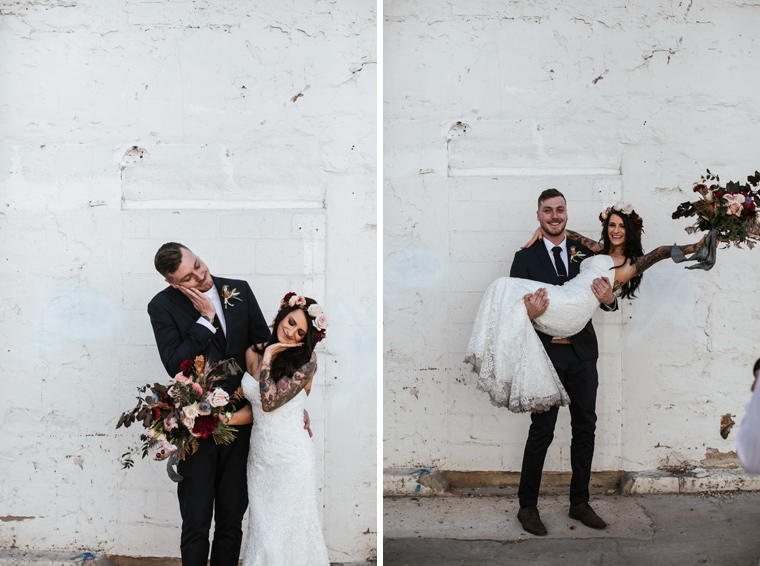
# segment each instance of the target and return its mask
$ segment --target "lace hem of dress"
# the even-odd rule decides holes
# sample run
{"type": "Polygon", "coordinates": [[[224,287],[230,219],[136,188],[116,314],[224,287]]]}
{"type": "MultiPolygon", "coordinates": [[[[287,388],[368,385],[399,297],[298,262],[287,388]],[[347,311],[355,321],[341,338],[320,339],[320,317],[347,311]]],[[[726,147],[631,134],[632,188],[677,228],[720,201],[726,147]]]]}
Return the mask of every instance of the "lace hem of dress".
{"type": "MultiPolygon", "coordinates": [[[[506,408],[513,413],[525,413],[529,412],[542,413],[547,411],[556,406],[567,406],[570,402],[569,396],[561,383],[557,379],[557,391],[547,395],[537,396],[534,391],[527,395],[512,395],[505,391],[505,387],[495,387],[495,377],[492,372],[482,372],[483,360],[475,354],[468,354],[463,362],[472,364],[472,371],[478,374],[479,378],[476,387],[479,390],[489,394],[491,404],[497,407],[506,408]],[[486,377],[490,373],[492,377],[486,377]]],[[[492,365],[486,361],[486,366],[492,365]]]]}

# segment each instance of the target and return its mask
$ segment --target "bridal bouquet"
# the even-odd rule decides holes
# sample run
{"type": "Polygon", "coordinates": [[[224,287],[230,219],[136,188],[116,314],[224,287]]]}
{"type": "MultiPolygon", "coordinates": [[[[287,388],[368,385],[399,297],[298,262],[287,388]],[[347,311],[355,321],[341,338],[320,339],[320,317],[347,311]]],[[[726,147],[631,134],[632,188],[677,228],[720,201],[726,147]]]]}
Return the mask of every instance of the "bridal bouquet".
{"type": "Polygon", "coordinates": [[[756,172],[747,178],[747,184],[729,181],[724,187],[720,185],[719,177],[712,174],[708,169],[706,175],[701,176],[701,182],[696,182],[693,191],[699,195],[697,200],[681,203],[672,215],[673,219],[696,216],[696,222],[685,230],[690,234],[700,231],[715,231],[716,241],[726,243],[728,248],[732,243],[738,247],[745,243],[751,250],[760,239],[760,224],[756,209],[760,204],[760,192],[757,188],[760,183],[760,172],[756,172]]]}
{"type": "MultiPolygon", "coordinates": [[[[242,371],[233,359],[212,365],[206,363],[203,356],[197,356],[194,361],[188,360],[181,363],[181,370],[169,385],[156,383],[151,386],[147,384],[138,388],[138,403],[132,410],[124,412],[119,419],[116,428],[123,426],[128,428],[133,422],[140,421],[148,433],[140,435],[142,458],[146,457],[152,448],[157,448],[155,460],[164,460],[176,453],[176,460],[183,460],[186,455],[194,453],[198,448],[198,439],[212,437],[217,444],[230,444],[237,430],[225,424],[221,418],[230,399],[228,393],[222,389],[214,386],[216,382],[242,371]],[[151,394],[142,396],[149,388],[151,394]]],[[[134,466],[131,450],[121,456],[123,469],[134,466]]]]}

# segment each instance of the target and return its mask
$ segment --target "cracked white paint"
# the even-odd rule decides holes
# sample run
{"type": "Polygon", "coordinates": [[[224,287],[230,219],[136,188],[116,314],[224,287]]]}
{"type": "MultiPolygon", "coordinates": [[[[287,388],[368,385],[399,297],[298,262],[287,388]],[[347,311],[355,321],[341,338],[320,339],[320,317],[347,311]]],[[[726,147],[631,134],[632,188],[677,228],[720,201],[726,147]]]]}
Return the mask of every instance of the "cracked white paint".
{"type": "MultiPolygon", "coordinates": [[[[760,121],[759,78],[748,71],[760,65],[754,30],[760,18],[760,5],[731,1],[628,3],[470,0],[392,0],[385,3],[385,140],[384,467],[389,468],[434,467],[447,470],[519,470],[530,418],[492,408],[462,360],[482,292],[495,278],[508,274],[513,255],[536,228],[536,198],[543,188],[557,187],[568,197],[571,228],[588,235],[599,235],[598,212],[621,198],[632,203],[645,220],[644,248],[693,240],[683,230],[687,223],[669,218],[678,203],[694,197],[690,187],[707,167],[724,179],[742,180],[759,167],[760,142],[753,130],[760,121]]],[[[646,272],[637,300],[623,302],[618,313],[594,315],[601,353],[595,470],[649,470],[677,464],[699,466],[709,448],[726,454],[734,449],[734,437],[720,438],[720,417],[726,413],[742,415],[753,362],[760,354],[754,343],[760,314],[757,301],[757,250],[719,250],[717,266],[710,272],[688,271],[668,261],[646,272]]],[[[545,470],[568,471],[570,438],[568,413],[563,409],[545,470]]]]}
{"type": "Polygon", "coordinates": [[[332,325],[320,354],[320,370],[309,403],[319,461],[326,542],[333,562],[360,562],[376,553],[376,260],[376,85],[376,3],[362,0],[337,9],[334,2],[303,0],[276,2],[165,0],[96,1],[0,0],[0,123],[0,271],[5,284],[0,306],[0,359],[6,395],[15,401],[0,409],[3,515],[24,518],[7,524],[0,534],[0,546],[42,549],[91,549],[119,555],[178,556],[180,517],[174,487],[160,464],[144,461],[123,473],[117,459],[135,437],[135,429],[114,431],[117,414],[133,405],[137,385],[167,378],[158,358],[145,306],[165,284],[151,265],[156,248],[165,241],[182,241],[202,257],[214,273],[248,279],[269,321],[284,293],[296,289],[324,303],[332,325]]]}

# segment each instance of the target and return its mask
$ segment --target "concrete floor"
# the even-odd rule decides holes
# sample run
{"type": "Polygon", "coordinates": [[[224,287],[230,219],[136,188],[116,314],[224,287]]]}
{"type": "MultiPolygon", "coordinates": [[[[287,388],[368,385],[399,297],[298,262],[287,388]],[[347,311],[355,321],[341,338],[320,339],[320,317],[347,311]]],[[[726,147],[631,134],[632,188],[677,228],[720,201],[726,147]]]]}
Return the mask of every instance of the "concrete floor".
{"type": "MultiPolygon", "coordinates": [[[[88,551],[81,552],[77,551],[45,551],[25,549],[10,549],[0,548],[0,566],[181,566],[181,558],[170,558],[148,557],[144,558],[107,556],[105,554],[88,551]]],[[[331,563],[331,566],[375,566],[375,563],[361,562],[355,563],[331,563]]]]}
{"type": "Polygon", "coordinates": [[[760,492],[732,492],[724,493],[621,496],[616,493],[592,494],[592,507],[609,525],[604,531],[590,529],[567,516],[569,502],[566,494],[553,494],[541,498],[539,505],[541,517],[549,532],[547,536],[537,537],[524,532],[516,516],[518,505],[515,496],[471,493],[417,498],[404,497],[384,498],[383,564],[387,566],[501,565],[564,566],[588,565],[625,566],[691,566],[705,564],[719,566],[757,566],[760,561],[760,492]]]}

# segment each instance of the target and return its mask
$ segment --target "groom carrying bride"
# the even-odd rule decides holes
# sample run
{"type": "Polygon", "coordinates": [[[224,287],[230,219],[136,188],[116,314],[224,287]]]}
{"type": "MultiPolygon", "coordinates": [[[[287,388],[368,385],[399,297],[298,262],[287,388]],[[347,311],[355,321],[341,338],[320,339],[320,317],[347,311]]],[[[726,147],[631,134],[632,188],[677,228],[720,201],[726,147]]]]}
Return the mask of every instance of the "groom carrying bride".
{"type": "MultiPolygon", "coordinates": [[[[149,302],[148,310],[161,360],[168,374],[173,377],[180,372],[180,364],[201,355],[212,364],[232,357],[242,369],[246,367],[245,354],[250,345],[267,342],[270,333],[255,297],[246,281],[212,276],[206,264],[190,250],[181,244],[170,242],[160,247],[154,258],[155,267],[169,285],[149,302]]],[[[211,549],[211,566],[233,566],[238,564],[242,537],[242,520],[248,505],[246,470],[251,424],[237,426],[236,440],[226,445],[218,445],[211,438],[198,439],[199,449],[177,464],[178,473],[184,478],[178,483],[178,496],[182,519],[181,552],[183,566],[206,566],[211,549]],[[209,544],[209,533],[213,515],[215,522],[213,546],[209,544]]],[[[231,396],[239,388],[243,376],[242,372],[219,383],[231,396]]],[[[304,410],[304,428],[308,428],[308,416],[304,410]]],[[[229,412],[239,408],[230,406],[229,412]]]]}
{"type": "MultiPolygon", "coordinates": [[[[598,383],[597,363],[598,347],[594,329],[590,321],[580,332],[571,337],[559,339],[536,331],[569,397],[572,433],[571,456],[570,516],[593,528],[606,528],[606,523],[596,515],[589,505],[589,484],[594,445],[596,417],[595,406],[598,383]]],[[[582,258],[592,256],[592,252],[579,243],[566,238],[567,208],[564,196],[557,189],[547,189],[539,195],[537,216],[544,239],[515,253],[509,277],[527,279],[551,285],[561,285],[578,275],[582,258]]],[[[547,451],[552,441],[559,407],[555,406],[547,411],[531,413],[531,424],[524,452],[518,495],[520,506],[518,517],[525,531],[537,535],[546,535],[547,531],[540,518],[537,505],[543,467],[547,451]]],[[[610,283],[606,276],[593,280],[592,291],[604,310],[613,311],[617,309],[617,302],[610,283]]],[[[542,288],[533,293],[526,295],[524,299],[529,319],[533,320],[545,313],[549,304],[546,289],[542,288]]]]}

